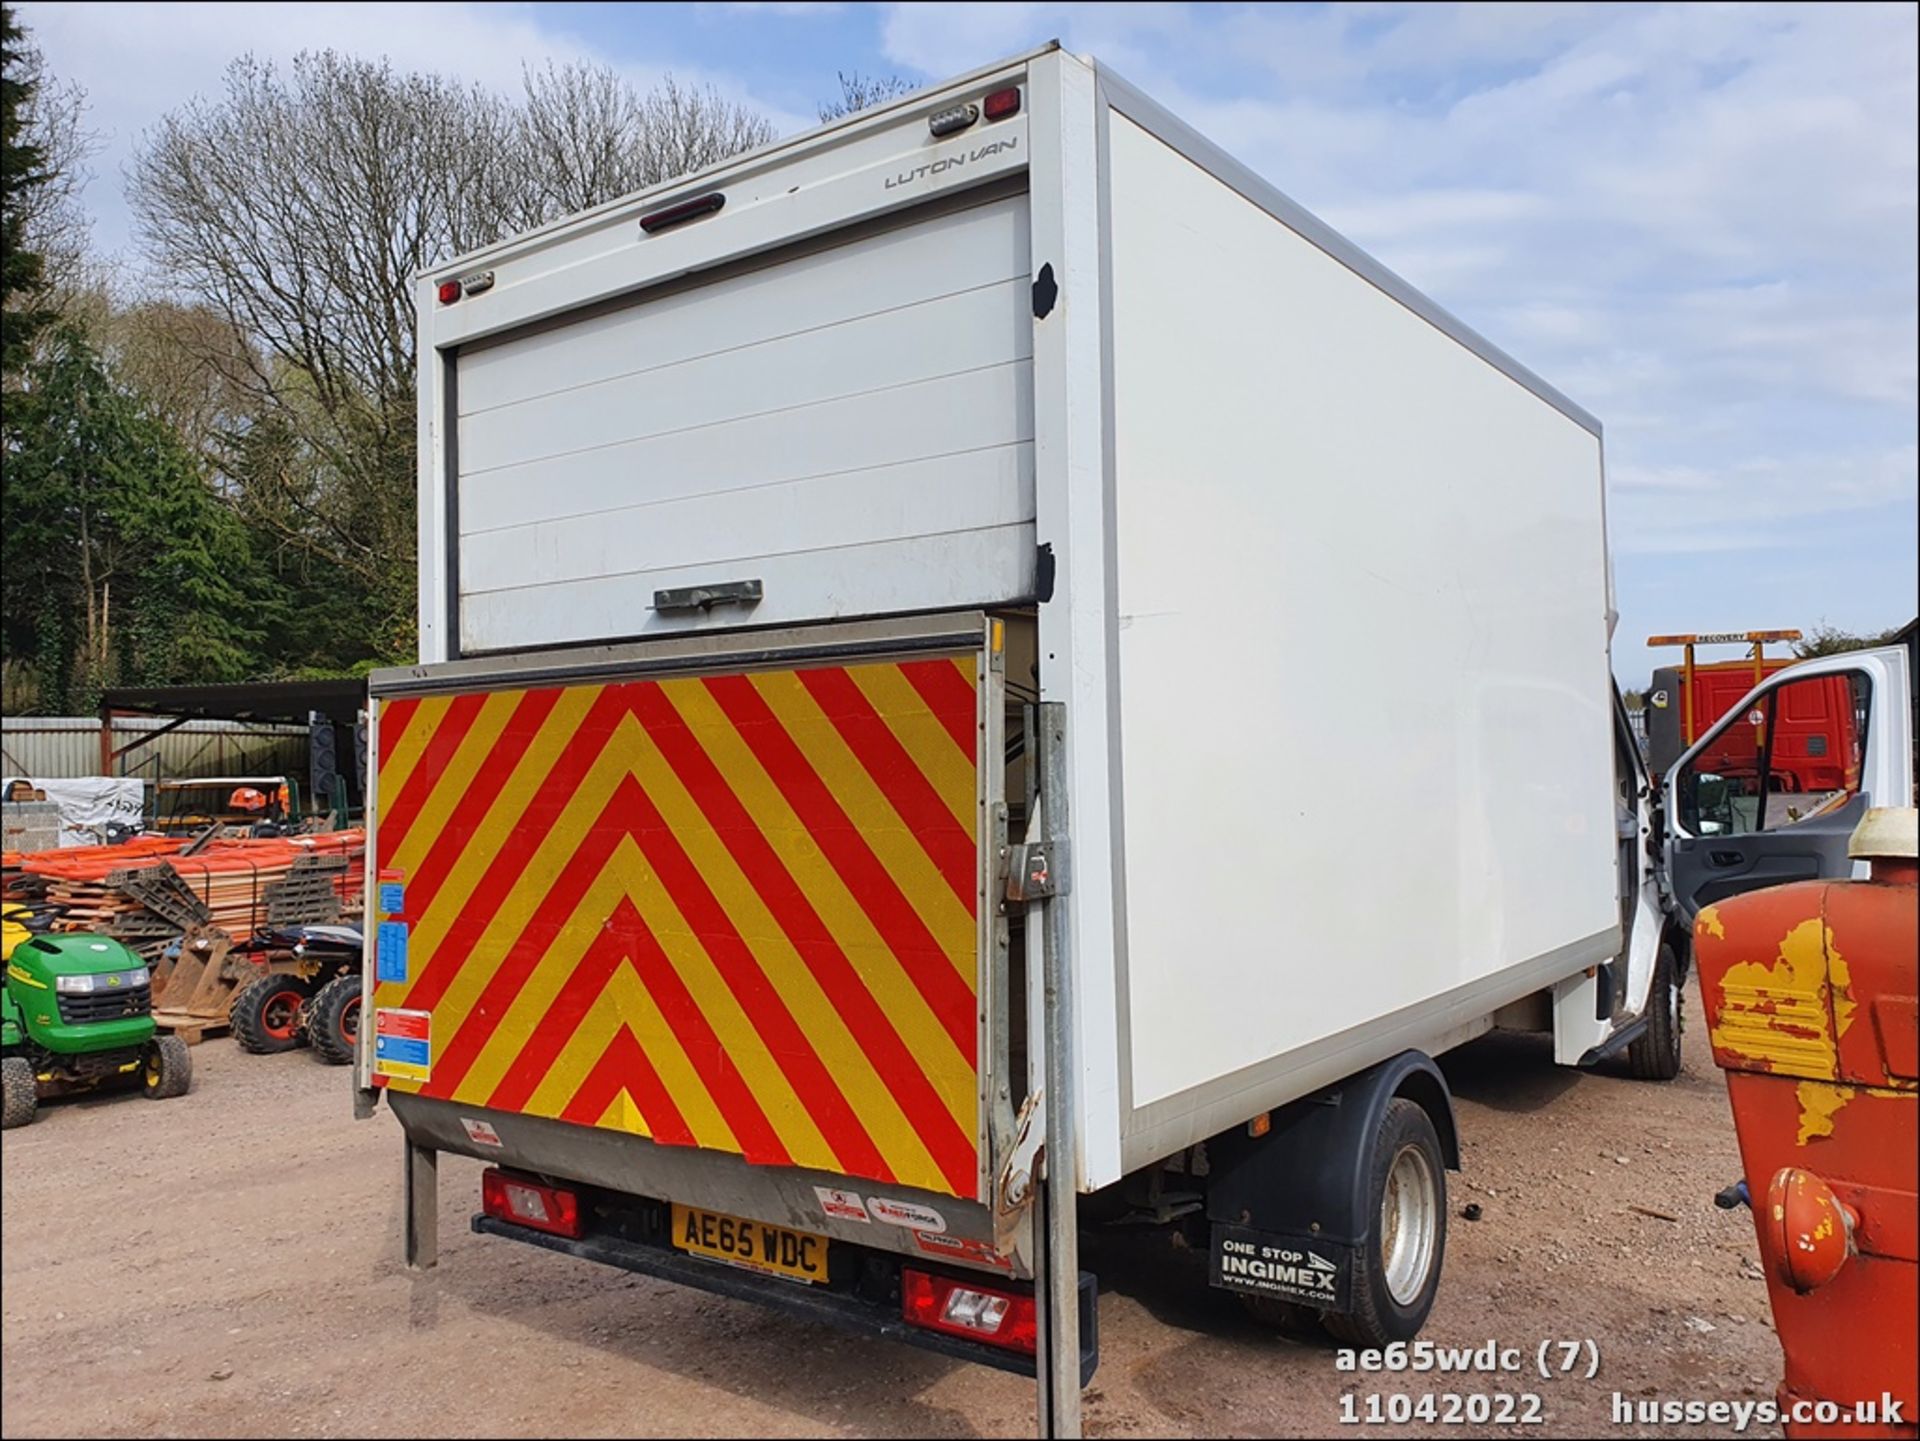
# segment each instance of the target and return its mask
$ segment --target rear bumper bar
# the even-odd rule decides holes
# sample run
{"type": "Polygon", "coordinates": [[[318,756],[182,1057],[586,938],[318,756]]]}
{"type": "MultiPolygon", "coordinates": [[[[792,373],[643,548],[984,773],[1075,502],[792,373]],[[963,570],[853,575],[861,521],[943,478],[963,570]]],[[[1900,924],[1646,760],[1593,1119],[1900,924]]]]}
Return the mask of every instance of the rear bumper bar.
{"type": "MultiPolygon", "coordinates": [[[[770,1277],[622,1236],[599,1234],[571,1240],[476,1213],[470,1222],[474,1233],[505,1238],[736,1299],[754,1302],[798,1318],[846,1331],[898,1341],[960,1360],[974,1362],[1031,1378],[1036,1375],[1035,1359],[910,1325],[900,1317],[897,1298],[900,1258],[882,1252],[865,1252],[867,1274],[883,1288],[891,1278],[891,1303],[870,1297],[874,1287],[853,1291],[832,1291],[770,1277]]],[[[1098,1345],[1095,1277],[1089,1272],[1080,1273],[1081,1385],[1089,1384],[1097,1366],[1098,1345]]]]}

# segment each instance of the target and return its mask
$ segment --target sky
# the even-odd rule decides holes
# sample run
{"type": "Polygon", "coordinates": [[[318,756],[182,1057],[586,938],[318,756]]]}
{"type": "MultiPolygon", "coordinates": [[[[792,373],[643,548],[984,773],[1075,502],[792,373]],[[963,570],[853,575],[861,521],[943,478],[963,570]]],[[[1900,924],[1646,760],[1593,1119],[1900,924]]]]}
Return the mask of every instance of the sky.
{"type": "Polygon", "coordinates": [[[138,262],[121,176],[144,128],[194,95],[217,93],[225,65],[244,52],[278,60],[324,46],[517,90],[523,63],[591,57],[648,84],[669,71],[758,108],[786,134],[811,126],[840,69],[930,83],[1051,39],[1096,56],[1603,420],[1618,605],[1615,671],[1630,686],[1667,659],[1643,645],[1652,633],[1788,627],[1881,630],[1916,613],[1917,298],[1917,9],[1909,5],[1720,5],[642,4],[23,4],[17,9],[55,73],[83,85],[102,145],[86,195],[98,249],[138,262]]]}

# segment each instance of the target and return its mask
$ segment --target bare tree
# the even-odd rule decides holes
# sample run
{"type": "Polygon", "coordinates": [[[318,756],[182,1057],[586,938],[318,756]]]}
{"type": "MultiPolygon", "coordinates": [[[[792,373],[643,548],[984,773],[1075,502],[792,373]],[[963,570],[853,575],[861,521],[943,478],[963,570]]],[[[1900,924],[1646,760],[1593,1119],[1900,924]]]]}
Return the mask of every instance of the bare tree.
{"type": "MultiPolygon", "coordinates": [[[[157,267],[182,293],[202,299],[260,345],[264,357],[297,370],[331,410],[351,395],[383,404],[412,381],[412,275],[421,268],[519,229],[610,199],[773,139],[772,126],[710,90],[687,89],[671,79],[641,95],[604,67],[577,65],[529,72],[522,106],[435,76],[397,74],[389,65],[325,52],[297,57],[290,77],[250,57],[230,67],[224,100],[191,102],[149,134],[131,172],[130,197],[157,267]]],[[[264,365],[258,378],[268,390],[282,382],[264,365]]]]}
{"type": "Polygon", "coordinates": [[[277,491],[265,511],[369,585],[397,592],[411,549],[412,275],[426,263],[492,232],[457,233],[478,217],[449,203],[495,160],[467,137],[486,131],[497,100],[437,78],[396,74],[388,65],[327,53],[299,56],[289,77],[248,57],[230,67],[222,101],[196,101],[163,119],[133,164],[128,194],[153,260],[182,300],[205,304],[245,341],[245,383],[329,481],[292,488],[277,470],[252,479],[277,491]]]}
{"type": "Polygon", "coordinates": [[[604,67],[574,65],[527,72],[524,98],[516,103],[475,87],[329,51],[299,55],[287,72],[248,56],[229,67],[222,97],[192,101],[146,135],[129,175],[129,197],[167,299],[217,317],[238,341],[214,346],[197,321],[175,336],[250,398],[254,420],[232,456],[231,473],[263,522],[381,591],[395,620],[412,609],[415,273],[446,258],[772,139],[772,126],[712,91],[667,82],[643,95],[604,67]]]}
{"type": "Polygon", "coordinates": [[[206,464],[216,480],[221,479],[230,438],[246,429],[256,412],[257,402],[252,380],[255,364],[243,341],[221,314],[206,306],[163,299],[145,299],[123,307],[108,307],[93,329],[114,372],[206,464]]]}
{"type": "Polygon", "coordinates": [[[668,74],[657,87],[639,97],[640,148],[643,159],[638,188],[702,169],[727,157],[771,143],[778,135],[771,122],[721,97],[712,87],[685,88],[668,74]]]}
{"type": "Polygon", "coordinates": [[[51,74],[41,51],[23,35],[10,48],[7,79],[23,98],[16,118],[20,141],[37,155],[32,182],[9,190],[9,209],[18,220],[20,249],[40,256],[40,274],[33,291],[33,305],[65,315],[93,280],[88,261],[91,221],[80,198],[92,175],[87,163],[100,147],[100,138],[86,126],[86,93],[77,83],[51,74]]]}
{"type": "Polygon", "coordinates": [[[871,108],[911,92],[918,87],[898,75],[882,77],[864,75],[857,71],[839,71],[836,76],[842,92],[838,98],[820,103],[817,107],[820,121],[827,122],[871,108]]]}
{"type": "Polygon", "coordinates": [[[525,168],[526,224],[537,224],[704,168],[730,156],[771,142],[777,135],[770,122],[721,96],[713,87],[685,88],[669,74],[654,91],[642,94],[608,67],[587,63],[552,65],[524,72],[525,99],[517,114],[518,159],[525,168]]]}

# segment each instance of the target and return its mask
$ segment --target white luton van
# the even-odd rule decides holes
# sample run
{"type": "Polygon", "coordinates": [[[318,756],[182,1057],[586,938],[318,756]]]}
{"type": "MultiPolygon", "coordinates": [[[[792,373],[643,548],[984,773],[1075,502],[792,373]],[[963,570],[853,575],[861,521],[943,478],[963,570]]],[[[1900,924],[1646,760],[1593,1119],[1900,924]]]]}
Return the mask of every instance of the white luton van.
{"type": "MultiPolygon", "coordinates": [[[[1557,1060],[1674,1073],[1685,938],[1646,854],[1653,807],[1614,689],[1601,427],[1595,419],[1100,65],[1050,46],[459,259],[420,278],[420,663],[372,677],[368,1018],[360,1033],[360,1111],[384,1094],[408,1137],[408,1260],[435,1261],[434,1162],[445,1151],[488,1161],[476,1229],[1038,1376],[1045,1425],[1068,1433],[1097,1356],[1097,1281],[1079,1269],[1076,1216],[1184,1231],[1212,1281],[1263,1314],[1371,1345],[1415,1334],[1440,1283],[1456,1126],[1437,1055],[1497,1025],[1552,1031],[1557,1060]]],[[[1905,722],[1901,673],[1874,671],[1870,740],[1905,722]]]]}

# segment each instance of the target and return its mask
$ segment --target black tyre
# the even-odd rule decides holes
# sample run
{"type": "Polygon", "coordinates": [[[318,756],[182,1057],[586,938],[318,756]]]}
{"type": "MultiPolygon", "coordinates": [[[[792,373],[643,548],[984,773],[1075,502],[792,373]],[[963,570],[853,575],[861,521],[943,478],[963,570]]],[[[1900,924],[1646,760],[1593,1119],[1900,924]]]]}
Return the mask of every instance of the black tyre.
{"type": "Polygon", "coordinates": [[[1352,1279],[1352,1311],[1324,1313],[1321,1324],[1336,1338],[1356,1347],[1377,1347],[1413,1339],[1425,1322],[1437,1293],[1445,1250],[1447,1211],[1444,1156],[1433,1123],[1423,1107],[1410,1100],[1395,1097],[1387,1106],[1367,1157],[1369,1212],[1375,1219],[1373,1230],[1359,1251],[1352,1279]]]}
{"type": "Polygon", "coordinates": [[[1663,941],[1657,956],[1649,992],[1646,1030],[1628,1047],[1627,1056],[1630,1072],[1637,1079],[1669,1081],[1680,1073],[1682,1061],[1683,989],[1677,960],[1670,945],[1663,941]]]}
{"type": "Polygon", "coordinates": [[[362,998],[362,978],[356,973],[335,978],[320,989],[308,1009],[307,1034],[315,1056],[329,1065],[348,1065],[354,1061],[362,998]]]}
{"type": "Polygon", "coordinates": [[[147,1044],[142,1071],[145,1095],[150,1099],[168,1099],[184,1095],[191,1086],[192,1061],[190,1051],[183,1039],[171,1034],[160,1034],[147,1044]]]}
{"type": "Polygon", "coordinates": [[[235,995],[229,1014],[229,1020],[235,1039],[244,1050],[256,1054],[274,1054],[294,1050],[303,1040],[302,1012],[311,993],[300,977],[288,975],[267,975],[250,982],[235,995]]]}
{"type": "Polygon", "coordinates": [[[9,1129],[30,1124],[35,1118],[37,1111],[37,1084],[31,1063],[23,1057],[7,1057],[0,1061],[0,1085],[3,1089],[3,1102],[0,1106],[0,1129],[9,1129]]]}

